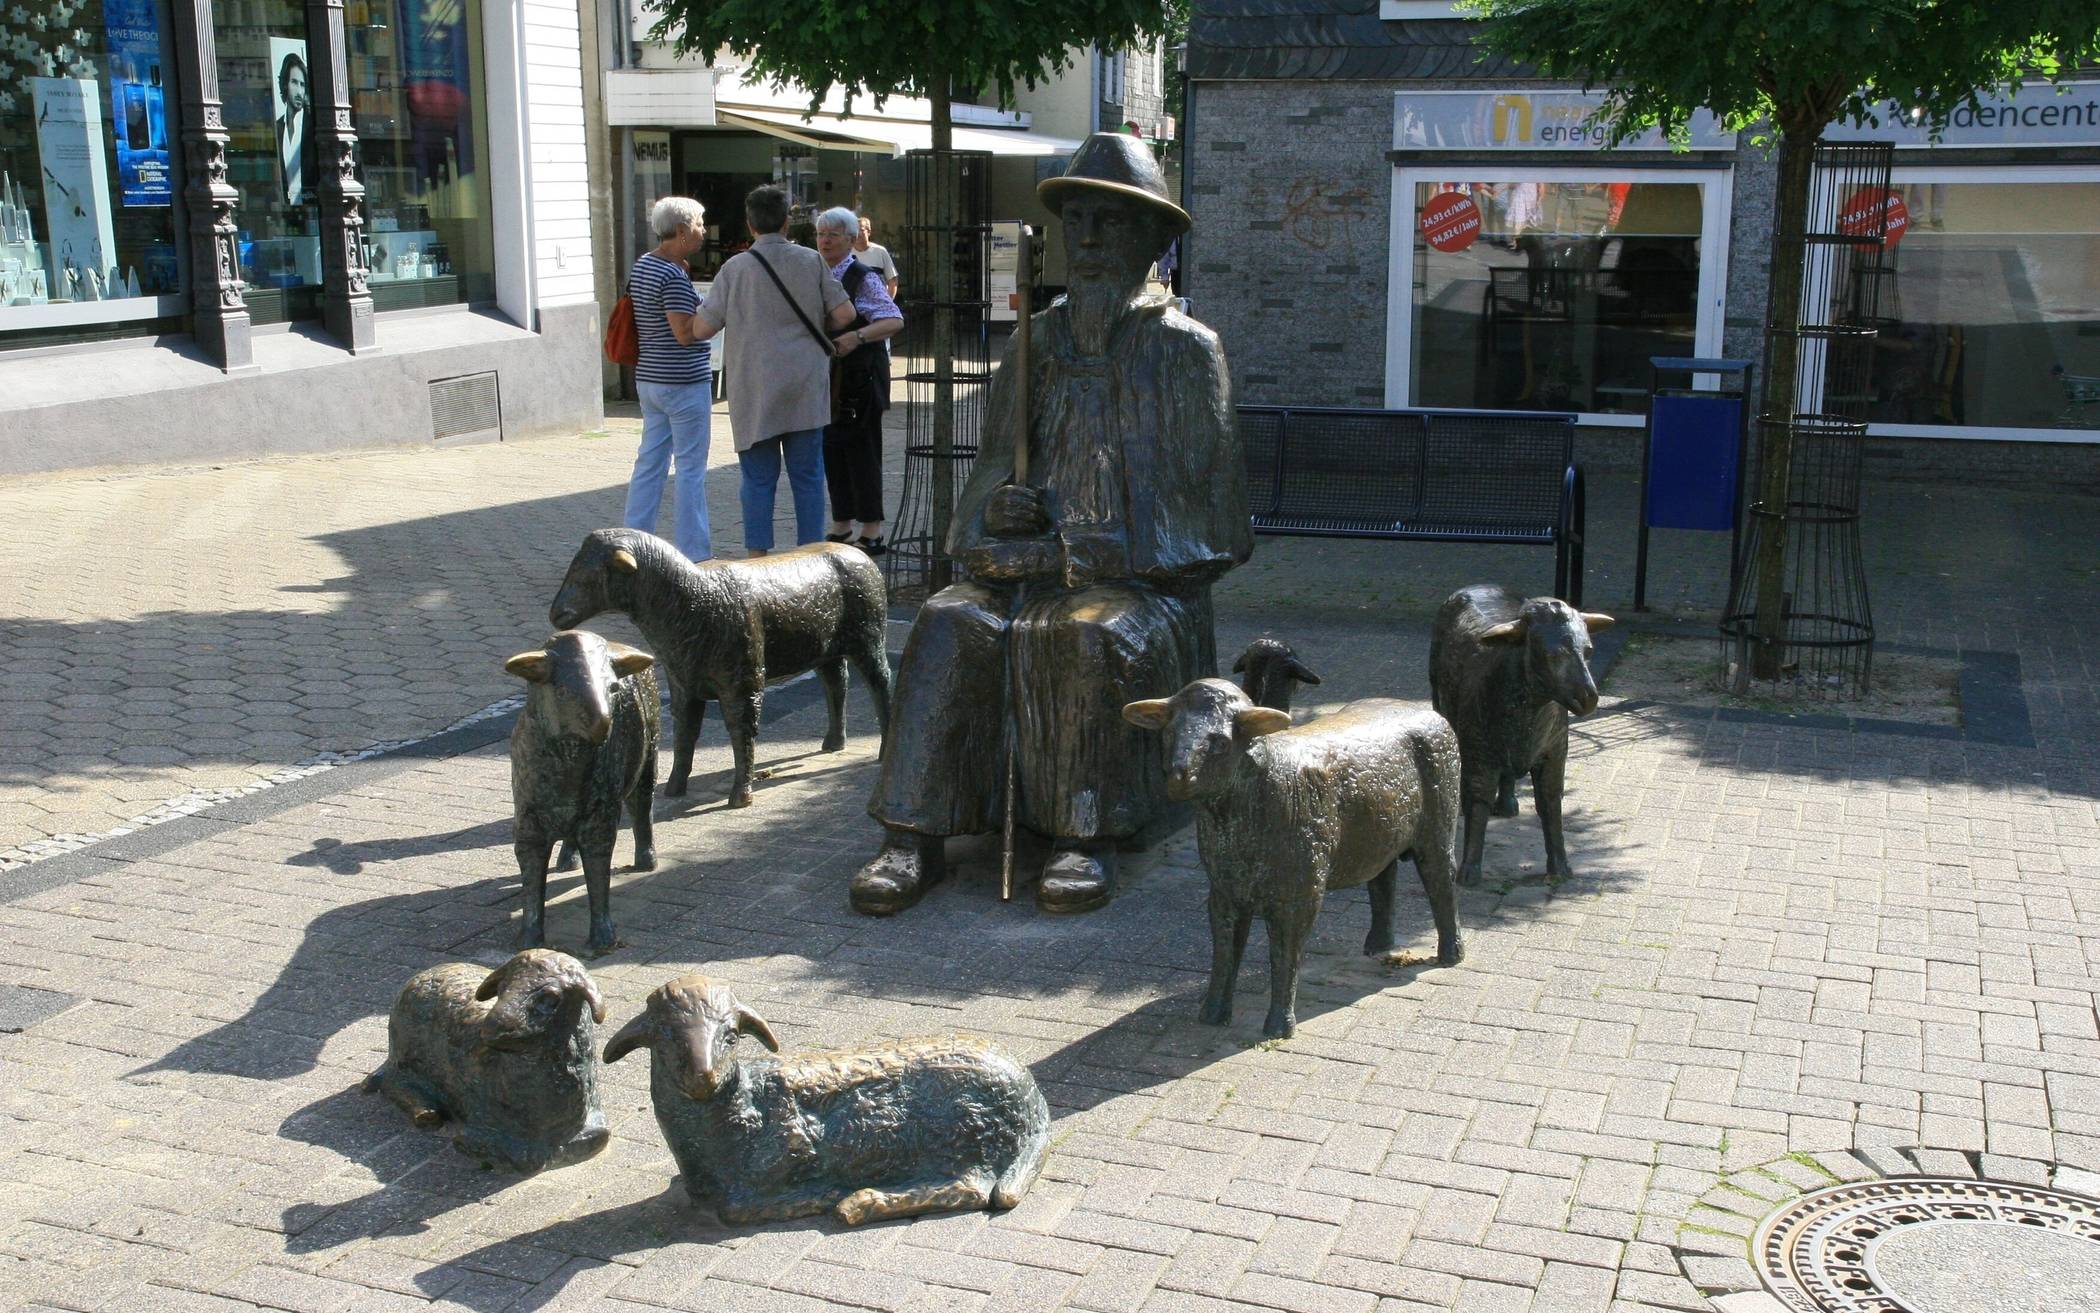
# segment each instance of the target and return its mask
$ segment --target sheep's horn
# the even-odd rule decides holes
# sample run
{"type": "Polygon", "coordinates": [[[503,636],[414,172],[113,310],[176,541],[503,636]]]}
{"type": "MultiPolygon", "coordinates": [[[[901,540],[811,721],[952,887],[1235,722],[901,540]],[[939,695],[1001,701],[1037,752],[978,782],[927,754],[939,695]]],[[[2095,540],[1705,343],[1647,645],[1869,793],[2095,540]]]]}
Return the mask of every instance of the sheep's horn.
{"type": "Polygon", "coordinates": [[[648,1040],[651,1027],[649,1013],[645,1010],[625,1024],[607,1043],[604,1050],[603,1059],[606,1063],[616,1062],[637,1047],[644,1045],[648,1040]]]}
{"type": "Polygon", "coordinates": [[[489,1001],[497,996],[507,979],[510,965],[507,961],[504,965],[491,971],[477,989],[474,996],[477,1001],[489,1001]]]}
{"type": "Polygon", "coordinates": [[[779,1052],[779,1045],[767,1022],[748,1007],[739,1003],[733,1015],[736,1031],[755,1037],[770,1051],[779,1052]]]}

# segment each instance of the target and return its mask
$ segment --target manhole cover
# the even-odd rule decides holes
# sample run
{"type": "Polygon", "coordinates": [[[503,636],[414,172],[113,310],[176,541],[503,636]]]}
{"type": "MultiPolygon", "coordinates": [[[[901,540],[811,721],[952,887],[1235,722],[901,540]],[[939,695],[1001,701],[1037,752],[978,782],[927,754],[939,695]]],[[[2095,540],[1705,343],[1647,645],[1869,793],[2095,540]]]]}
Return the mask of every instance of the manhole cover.
{"type": "Polygon", "coordinates": [[[2100,1308],[2100,1201],[2058,1191],[2006,1183],[1945,1178],[1905,1178],[1831,1187],[1802,1196],[1762,1225],[1755,1244],[1761,1275],[1771,1292],[1799,1313],[2085,1313],[2100,1308]]]}

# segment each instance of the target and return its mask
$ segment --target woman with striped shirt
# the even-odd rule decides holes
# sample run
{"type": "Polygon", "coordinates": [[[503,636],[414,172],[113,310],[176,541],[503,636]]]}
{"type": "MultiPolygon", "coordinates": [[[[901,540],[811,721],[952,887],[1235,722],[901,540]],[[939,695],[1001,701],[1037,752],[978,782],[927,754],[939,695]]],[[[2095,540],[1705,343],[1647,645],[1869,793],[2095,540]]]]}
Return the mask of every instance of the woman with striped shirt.
{"type": "Polygon", "coordinates": [[[676,478],[673,544],[690,560],[701,561],[712,556],[705,487],[712,403],[709,339],[716,331],[697,319],[699,301],[686,263],[704,244],[703,207],[691,198],[673,196],[660,199],[651,211],[651,229],[660,244],[637,260],[630,274],[628,291],[633,303],[640,356],[635,375],[643,422],[641,443],[630,480],[624,518],[626,527],[654,532],[668,469],[676,478]]]}

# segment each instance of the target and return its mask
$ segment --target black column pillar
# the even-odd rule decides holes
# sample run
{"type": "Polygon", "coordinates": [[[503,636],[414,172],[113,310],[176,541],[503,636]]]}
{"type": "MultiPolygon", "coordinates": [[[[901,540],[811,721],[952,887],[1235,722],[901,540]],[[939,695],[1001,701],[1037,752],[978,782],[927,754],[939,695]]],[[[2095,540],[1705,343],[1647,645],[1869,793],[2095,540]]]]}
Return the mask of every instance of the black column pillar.
{"type": "Polygon", "coordinates": [[[324,328],[353,353],[375,349],[376,339],[364,252],[364,189],[356,177],[356,139],[348,83],[344,0],[306,0],[307,30],[313,64],[316,182],[320,211],[324,328]]]}
{"type": "Polygon", "coordinates": [[[201,345],[227,372],[251,368],[250,319],[243,296],[234,210],[237,196],[228,179],[228,142],[219,94],[211,0],[175,0],[171,7],[177,54],[181,138],[185,164],[185,204],[188,216],[193,333],[201,345]]]}

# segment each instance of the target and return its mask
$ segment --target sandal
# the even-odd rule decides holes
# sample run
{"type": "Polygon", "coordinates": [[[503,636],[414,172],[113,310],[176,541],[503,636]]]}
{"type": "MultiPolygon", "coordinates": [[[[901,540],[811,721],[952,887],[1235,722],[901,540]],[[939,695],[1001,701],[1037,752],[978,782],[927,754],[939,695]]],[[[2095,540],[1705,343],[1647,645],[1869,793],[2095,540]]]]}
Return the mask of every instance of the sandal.
{"type": "Polygon", "coordinates": [[[871,557],[879,557],[884,555],[889,551],[883,538],[868,538],[864,536],[856,541],[855,545],[871,557]]]}
{"type": "Polygon", "coordinates": [[[844,533],[830,534],[825,535],[825,541],[831,543],[849,543],[854,536],[850,530],[844,533]]]}

